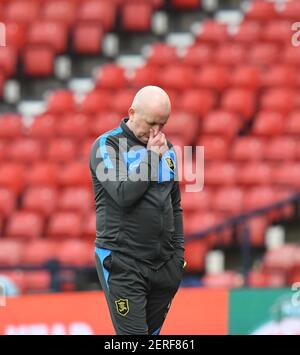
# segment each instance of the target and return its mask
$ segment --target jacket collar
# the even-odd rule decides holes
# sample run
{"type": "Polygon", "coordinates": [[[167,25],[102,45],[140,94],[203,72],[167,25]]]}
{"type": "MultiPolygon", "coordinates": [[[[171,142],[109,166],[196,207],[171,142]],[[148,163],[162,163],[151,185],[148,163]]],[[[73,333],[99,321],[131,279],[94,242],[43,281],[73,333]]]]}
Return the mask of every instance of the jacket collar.
{"type": "Polygon", "coordinates": [[[126,124],[129,119],[128,117],[124,118],[123,118],[121,122],[121,127],[125,135],[129,138],[133,140],[138,144],[146,147],[148,145],[138,139],[133,132],[128,126],[127,124],[126,124]]]}

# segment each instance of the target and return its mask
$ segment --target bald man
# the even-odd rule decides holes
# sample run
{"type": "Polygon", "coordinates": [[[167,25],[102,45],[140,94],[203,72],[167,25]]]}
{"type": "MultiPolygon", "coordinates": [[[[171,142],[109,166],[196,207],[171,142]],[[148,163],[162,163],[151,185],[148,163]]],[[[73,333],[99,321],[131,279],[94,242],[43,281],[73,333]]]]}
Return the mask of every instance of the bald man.
{"type": "Polygon", "coordinates": [[[159,334],[172,300],[177,291],[183,275],[184,259],[184,245],[181,202],[176,166],[176,155],[171,143],[167,140],[161,129],[167,124],[171,110],[170,98],[160,87],[147,86],[137,93],[128,112],[128,117],[122,120],[120,126],[100,136],[94,143],[91,151],[90,166],[92,176],[96,208],[96,232],[95,253],[98,276],[106,297],[116,334],[149,335],[159,334]]]}

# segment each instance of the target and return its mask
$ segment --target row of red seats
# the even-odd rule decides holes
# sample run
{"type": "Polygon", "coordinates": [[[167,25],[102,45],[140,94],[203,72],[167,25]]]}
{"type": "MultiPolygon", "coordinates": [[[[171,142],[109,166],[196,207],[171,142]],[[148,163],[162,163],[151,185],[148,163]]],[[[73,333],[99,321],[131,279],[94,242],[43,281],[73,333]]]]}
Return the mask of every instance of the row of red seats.
{"type": "Polygon", "coordinates": [[[29,243],[23,243],[18,240],[0,238],[0,264],[10,266],[25,264],[35,266],[42,265],[51,260],[57,259],[59,261],[64,265],[83,266],[94,265],[94,259],[93,254],[94,250],[92,242],[80,240],[75,240],[55,241],[46,239],[38,240],[33,240],[29,243]]]}
{"type": "Polygon", "coordinates": [[[277,7],[275,2],[270,2],[258,0],[255,0],[250,3],[249,7],[246,12],[246,18],[256,20],[263,22],[270,20],[273,20],[279,18],[283,18],[291,20],[298,20],[300,15],[300,6],[298,1],[296,0],[285,1],[282,7],[277,7]]]}
{"type": "MultiPolygon", "coordinates": [[[[186,213],[209,210],[213,210],[232,213],[239,213],[239,211],[249,210],[267,205],[287,196],[293,191],[290,185],[286,191],[266,184],[271,180],[264,179],[265,184],[261,185],[258,176],[255,181],[255,176],[247,177],[247,172],[239,174],[248,182],[243,186],[238,184],[233,186],[221,186],[212,188],[209,184],[203,191],[191,193],[186,191],[182,185],[182,202],[183,208],[186,213]]],[[[0,187],[0,213],[2,217],[8,217],[16,211],[17,205],[22,211],[31,212],[46,217],[57,211],[79,212],[83,217],[87,212],[92,210],[94,202],[90,187],[70,187],[63,189],[59,189],[53,186],[36,186],[27,188],[23,194],[20,203],[20,197],[12,190],[8,188],[0,187]]]]}
{"type": "MultiPolygon", "coordinates": [[[[199,59],[203,50],[203,46],[196,47],[190,47],[189,51],[183,60],[173,59],[163,57],[159,49],[157,53],[157,58],[152,56],[144,67],[138,68],[132,78],[127,77],[124,69],[114,64],[109,64],[105,65],[100,69],[96,78],[96,87],[100,89],[121,89],[130,86],[136,87],[141,86],[147,82],[153,83],[154,82],[163,84],[167,88],[175,90],[184,90],[192,88],[202,87],[217,90],[221,90],[231,87],[240,87],[255,90],[260,87],[265,88],[275,87],[290,88],[292,89],[299,85],[299,77],[298,62],[293,64],[290,63],[278,64],[278,57],[275,55],[276,63],[269,63],[268,68],[262,69],[248,61],[243,60],[235,64],[233,68],[226,67],[226,59],[231,57],[222,53],[220,62],[213,62],[211,58],[207,58],[207,62],[201,62],[199,59]]],[[[228,45],[221,48],[222,51],[230,52],[228,45]]],[[[299,57],[300,49],[297,52],[297,60],[299,57]]],[[[157,45],[160,47],[165,45],[157,45]]],[[[170,47],[172,51],[175,49],[170,47]]]]}
{"type": "Polygon", "coordinates": [[[16,0],[0,3],[0,19],[5,25],[7,46],[0,50],[0,93],[2,97],[4,84],[6,79],[16,74],[17,70],[20,52],[22,52],[22,60],[24,75],[46,77],[53,75],[55,58],[58,53],[64,53],[68,51],[69,44],[69,37],[72,37],[72,46],[75,53],[84,54],[99,54],[102,49],[102,42],[105,32],[111,31],[115,26],[119,8],[122,20],[121,26],[124,30],[135,31],[149,31],[151,27],[151,18],[155,9],[163,5],[163,0],[144,1],[140,0],[115,1],[104,0],[100,1],[96,0],[69,1],[65,0],[54,0],[45,2],[16,0]]]}
{"type": "Polygon", "coordinates": [[[219,44],[232,41],[236,43],[247,44],[249,45],[260,42],[272,43],[281,45],[289,42],[293,33],[291,30],[292,25],[295,21],[291,19],[272,19],[262,22],[258,20],[246,18],[243,22],[240,23],[238,27],[233,30],[226,25],[212,20],[207,20],[202,22],[196,35],[196,41],[202,43],[219,44]]]}
{"type": "MultiPolygon", "coordinates": [[[[79,212],[84,214],[93,207],[94,201],[91,189],[88,187],[79,187],[67,188],[60,190],[52,186],[43,186],[39,187],[27,188],[22,196],[22,202],[20,206],[23,210],[35,212],[41,215],[48,216],[57,210],[62,211],[68,211],[79,212]]],[[[17,203],[17,196],[9,189],[0,188],[0,212],[2,216],[8,216],[15,210],[17,203]]]]}
{"type": "MultiPolygon", "coordinates": [[[[50,238],[95,238],[95,218],[90,197],[86,197],[86,191],[69,189],[59,198],[56,194],[56,190],[52,188],[33,188],[28,191],[23,198],[19,209],[15,211],[16,199],[9,191],[1,189],[0,210],[2,217],[2,228],[3,234],[10,238],[31,239],[38,239],[42,235],[46,235],[50,238]],[[77,202],[72,204],[72,199],[77,202]],[[7,216],[5,221],[2,216],[7,216]]],[[[184,209],[185,230],[187,234],[212,226],[227,217],[254,209],[263,207],[288,197],[291,195],[270,187],[251,188],[243,189],[234,187],[220,189],[214,193],[212,189],[206,189],[204,193],[195,194],[193,201],[190,200],[192,194],[182,191],[182,202],[184,209]],[[206,207],[202,205],[209,200],[206,207]]],[[[294,212],[291,206],[273,210],[268,216],[270,222],[280,218],[287,218],[292,216],[294,212]]]]}
{"type": "Polygon", "coordinates": [[[50,215],[49,219],[42,217],[40,213],[36,213],[19,210],[17,212],[13,212],[7,220],[6,227],[3,231],[3,235],[10,238],[17,238],[21,240],[26,240],[39,239],[45,234],[48,238],[57,239],[77,239],[79,238],[93,241],[95,238],[95,213],[91,211],[88,216],[83,216],[82,213],[76,212],[68,212],[58,211],[50,215]]]}
{"type": "MultiPolygon", "coordinates": [[[[275,163],[260,162],[244,163],[228,161],[215,161],[205,162],[204,175],[204,180],[205,186],[232,186],[238,184],[242,187],[245,186],[257,186],[271,184],[284,187],[289,186],[294,189],[299,188],[299,175],[300,173],[298,163],[293,161],[287,162],[283,161],[279,161],[275,163]]],[[[8,188],[17,193],[21,192],[27,186],[55,186],[66,187],[89,186],[91,183],[88,162],[79,162],[75,161],[67,164],[55,164],[51,162],[37,162],[31,165],[25,165],[20,163],[3,163],[0,167],[0,187],[8,188]],[[30,166],[30,169],[25,167],[30,166]]],[[[188,162],[179,167],[179,175],[183,183],[194,183],[196,178],[195,171],[195,160],[191,163],[188,162]]],[[[199,167],[203,173],[202,166],[198,161],[199,167]]],[[[198,181],[200,178],[198,171],[198,181]]]]}
{"type": "MultiPolygon", "coordinates": [[[[251,66],[266,66],[277,65],[278,61],[284,66],[291,65],[297,67],[299,55],[299,47],[294,47],[290,44],[282,48],[272,44],[255,44],[249,49],[241,45],[229,44],[224,44],[217,48],[204,44],[195,45],[188,48],[186,54],[182,57],[178,57],[175,48],[162,44],[157,44],[152,48],[148,63],[149,68],[138,71],[133,81],[136,85],[150,77],[152,81],[164,83],[170,77],[170,73],[174,72],[181,77],[185,74],[191,79],[184,86],[189,86],[189,82],[193,79],[191,67],[203,65],[204,74],[209,70],[205,66],[215,63],[215,70],[219,70],[223,77],[220,80],[234,81],[224,67],[242,65],[246,63],[251,66]],[[170,63],[174,63],[162,77],[159,74],[162,70],[155,70],[154,66],[170,65],[170,63]],[[216,68],[218,66],[222,67],[219,69],[216,68]]],[[[31,44],[24,50],[23,57],[24,74],[35,76],[48,76],[53,74],[56,51],[65,51],[66,35],[60,42],[56,42],[56,48],[50,47],[50,42],[42,41],[31,44]]],[[[101,46],[102,31],[89,24],[85,24],[76,30],[74,42],[75,47],[84,46],[81,51],[91,54],[99,51],[101,46]],[[85,38],[91,38],[86,42],[85,38]]],[[[284,68],[266,75],[262,82],[269,86],[278,85],[278,80],[280,85],[292,85],[299,84],[299,75],[293,76],[293,69],[288,70],[284,68]],[[282,74],[287,71],[287,78],[282,74]]],[[[1,49],[0,54],[0,66],[5,77],[9,77],[16,74],[18,60],[18,56],[16,50],[9,46],[1,49]]],[[[51,34],[51,38],[58,38],[52,34],[51,34]]],[[[181,82],[180,78],[174,82],[181,82]]],[[[254,74],[258,75],[253,67],[254,74]]],[[[255,77],[251,82],[255,82],[255,77]]],[[[286,41],[285,44],[290,42],[286,41]]]]}

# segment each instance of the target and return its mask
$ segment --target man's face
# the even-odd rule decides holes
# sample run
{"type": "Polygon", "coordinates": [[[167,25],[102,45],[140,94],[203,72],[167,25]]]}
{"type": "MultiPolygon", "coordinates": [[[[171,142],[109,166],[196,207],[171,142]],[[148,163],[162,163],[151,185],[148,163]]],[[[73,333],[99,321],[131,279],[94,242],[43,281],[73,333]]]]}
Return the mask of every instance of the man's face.
{"type": "Polygon", "coordinates": [[[133,111],[130,115],[130,119],[132,120],[132,128],[134,133],[136,137],[144,143],[147,144],[150,134],[150,129],[153,129],[154,133],[154,135],[157,135],[163,128],[167,122],[169,117],[170,116],[162,115],[158,115],[152,116],[140,113],[134,112],[133,111]]]}

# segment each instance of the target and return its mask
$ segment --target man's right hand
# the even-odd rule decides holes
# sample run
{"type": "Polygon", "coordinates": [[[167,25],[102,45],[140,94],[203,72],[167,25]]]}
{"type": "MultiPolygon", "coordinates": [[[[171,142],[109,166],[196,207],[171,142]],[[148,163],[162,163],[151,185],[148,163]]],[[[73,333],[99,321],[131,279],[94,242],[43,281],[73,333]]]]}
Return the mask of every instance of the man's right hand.
{"type": "Polygon", "coordinates": [[[147,149],[153,151],[157,154],[161,156],[168,150],[168,147],[167,142],[165,136],[162,132],[159,132],[155,137],[152,128],[150,131],[149,141],[148,139],[147,149]]]}

